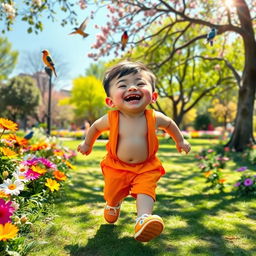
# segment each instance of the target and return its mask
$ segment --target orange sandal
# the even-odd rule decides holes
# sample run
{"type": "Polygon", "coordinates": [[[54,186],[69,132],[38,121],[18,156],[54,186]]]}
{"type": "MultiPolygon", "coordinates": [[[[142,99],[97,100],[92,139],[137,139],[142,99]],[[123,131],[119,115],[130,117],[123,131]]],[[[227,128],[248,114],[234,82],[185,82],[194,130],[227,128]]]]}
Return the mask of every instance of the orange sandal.
{"type": "Polygon", "coordinates": [[[134,238],[139,241],[143,242],[147,242],[151,240],[161,234],[164,228],[164,224],[162,219],[161,217],[157,215],[153,215],[143,214],[142,216],[136,219],[135,232],[134,238]]]}
{"type": "Polygon", "coordinates": [[[109,223],[115,223],[118,219],[120,212],[120,208],[121,204],[119,204],[119,205],[115,207],[107,205],[105,206],[104,211],[104,216],[105,220],[109,223]]]}

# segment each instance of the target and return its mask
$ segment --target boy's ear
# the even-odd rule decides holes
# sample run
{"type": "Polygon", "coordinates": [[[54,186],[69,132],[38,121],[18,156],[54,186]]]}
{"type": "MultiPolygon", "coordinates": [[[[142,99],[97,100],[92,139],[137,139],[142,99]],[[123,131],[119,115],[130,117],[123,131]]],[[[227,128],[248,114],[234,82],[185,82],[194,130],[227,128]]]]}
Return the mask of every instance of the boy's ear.
{"type": "Polygon", "coordinates": [[[108,96],[105,100],[105,102],[108,106],[112,108],[115,107],[115,106],[111,98],[109,97],[108,96]]]}
{"type": "Polygon", "coordinates": [[[158,93],[157,92],[153,92],[152,95],[152,103],[155,103],[158,97],[158,93]]]}

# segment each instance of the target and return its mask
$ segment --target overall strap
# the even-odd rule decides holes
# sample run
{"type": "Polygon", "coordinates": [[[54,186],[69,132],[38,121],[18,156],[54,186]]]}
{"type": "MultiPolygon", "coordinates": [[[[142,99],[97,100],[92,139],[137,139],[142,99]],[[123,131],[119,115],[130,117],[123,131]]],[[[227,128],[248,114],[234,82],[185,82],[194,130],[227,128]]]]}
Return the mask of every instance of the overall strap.
{"type": "Polygon", "coordinates": [[[148,159],[154,156],[155,156],[156,153],[158,149],[158,140],[156,134],[156,124],[155,113],[153,109],[146,109],[145,112],[145,114],[147,122],[148,131],[147,135],[148,139],[148,159]]]}
{"type": "Polygon", "coordinates": [[[119,127],[119,111],[117,110],[113,110],[108,112],[108,116],[110,127],[109,140],[107,148],[112,158],[113,157],[114,159],[118,159],[116,153],[118,139],[119,127]]]}

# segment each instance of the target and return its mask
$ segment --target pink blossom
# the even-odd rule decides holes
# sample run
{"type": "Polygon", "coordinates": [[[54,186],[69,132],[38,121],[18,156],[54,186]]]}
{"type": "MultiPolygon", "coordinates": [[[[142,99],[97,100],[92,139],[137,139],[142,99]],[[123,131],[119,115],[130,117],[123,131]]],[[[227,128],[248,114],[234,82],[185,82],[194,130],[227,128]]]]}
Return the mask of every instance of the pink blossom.
{"type": "Polygon", "coordinates": [[[0,216],[1,216],[0,220],[0,224],[4,224],[8,222],[11,222],[11,219],[10,218],[15,210],[12,206],[12,202],[10,201],[11,202],[7,202],[3,199],[0,199],[0,216]]]}
{"type": "Polygon", "coordinates": [[[41,174],[38,173],[33,171],[34,170],[28,169],[29,170],[25,172],[25,175],[28,180],[35,180],[39,178],[40,178],[41,174]]]}

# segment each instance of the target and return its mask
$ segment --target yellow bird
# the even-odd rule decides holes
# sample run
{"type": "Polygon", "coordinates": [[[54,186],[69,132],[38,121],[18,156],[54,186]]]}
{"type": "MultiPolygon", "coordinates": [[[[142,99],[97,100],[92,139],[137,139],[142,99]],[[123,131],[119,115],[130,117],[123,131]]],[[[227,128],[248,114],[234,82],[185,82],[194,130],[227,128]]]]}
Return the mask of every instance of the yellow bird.
{"type": "Polygon", "coordinates": [[[57,75],[55,69],[54,64],[48,50],[43,50],[42,52],[43,54],[42,59],[45,65],[51,69],[54,73],[57,78],[57,75]]]}
{"type": "Polygon", "coordinates": [[[68,35],[79,34],[82,36],[84,37],[82,38],[86,38],[89,34],[85,33],[84,31],[86,27],[88,22],[88,18],[86,18],[79,27],[75,27],[73,32],[72,32],[68,35]]]}

